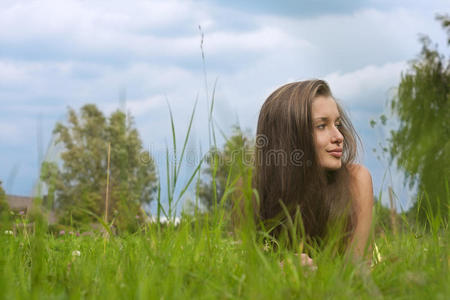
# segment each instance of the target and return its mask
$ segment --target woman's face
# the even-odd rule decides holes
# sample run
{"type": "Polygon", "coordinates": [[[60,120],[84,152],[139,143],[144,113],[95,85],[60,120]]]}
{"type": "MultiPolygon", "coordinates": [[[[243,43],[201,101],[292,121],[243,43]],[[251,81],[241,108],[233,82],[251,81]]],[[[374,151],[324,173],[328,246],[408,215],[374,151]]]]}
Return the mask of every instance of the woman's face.
{"type": "Polygon", "coordinates": [[[340,131],[341,123],[340,117],[336,103],[332,97],[328,96],[317,96],[312,103],[312,112],[315,148],[320,166],[328,170],[335,170],[341,168],[342,164],[341,160],[343,143],[344,138],[340,131]]]}

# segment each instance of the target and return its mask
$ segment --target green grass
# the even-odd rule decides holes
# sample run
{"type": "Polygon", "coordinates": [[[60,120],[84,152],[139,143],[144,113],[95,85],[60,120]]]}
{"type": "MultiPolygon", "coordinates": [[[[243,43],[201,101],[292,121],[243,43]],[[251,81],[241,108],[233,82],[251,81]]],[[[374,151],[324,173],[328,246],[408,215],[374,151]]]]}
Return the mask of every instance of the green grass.
{"type": "Polygon", "coordinates": [[[352,298],[365,299],[379,298],[412,299],[445,299],[450,294],[448,269],[449,253],[447,228],[440,228],[439,232],[418,234],[417,230],[403,230],[396,237],[388,232],[375,239],[383,259],[369,271],[364,267],[345,262],[342,257],[330,255],[327,251],[317,252],[313,258],[318,267],[315,272],[302,267],[293,252],[282,248],[278,250],[265,249],[261,239],[249,230],[234,237],[221,222],[211,221],[201,223],[192,218],[186,218],[178,227],[166,226],[158,229],[156,224],[144,228],[141,232],[126,236],[112,236],[106,239],[100,234],[95,236],[55,235],[39,232],[25,234],[21,231],[11,235],[1,232],[0,239],[0,297],[7,299],[63,299],[67,298],[114,299],[237,299],[317,299],[323,298],[346,299],[352,298]],[[280,260],[284,260],[284,268],[280,267],[280,260]],[[78,257],[74,251],[81,252],[78,257]]]}

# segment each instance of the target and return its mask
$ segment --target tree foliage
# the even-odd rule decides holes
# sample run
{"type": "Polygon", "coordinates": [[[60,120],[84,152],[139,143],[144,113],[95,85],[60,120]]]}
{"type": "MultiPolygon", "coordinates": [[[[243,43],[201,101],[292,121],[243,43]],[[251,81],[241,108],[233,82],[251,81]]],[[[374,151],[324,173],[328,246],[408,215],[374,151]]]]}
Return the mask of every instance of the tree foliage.
{"type": "Polygon", "coordinates": [[[7,201],[6,200],[6,194],[4,190],[3,189],[2,185],[2,181],[0,181],[0,203],[7,201]]]}
{"type": "Polygon", "coordinates": [[[0,179],[0,229],[2,233],[4,229],[9,230],[12,228],[10,226],[13,218],[11,214],[10,213],[10,208],[6,198],[6,194],[2,186],[2,182],[0,179]]]}
{"type": "Polygon", "coordinates": [[[253,163],[253,153],[254,143],[253,139],[249,137],[249,134],[244,133],[239,126],[234,125],[231,137],[227,139],[222,149],[213,148],[208,152],[207,166],[203,171],[204,177],[197,186],[197,192],[202,203],[208,210],[212,210],[223,198],[223,203],[226,208],[231,208],[232,203],[231,198],[233,190],[240,177],[244,176],[251,170],[253,163]],[[225,194],[226,190],[229,193],[225,194]]]}
{"type": "MultiPolygon", "coordinates": [[[[432,47],[430,39],[425,36],[420,39],[423,47],[418,58],[410,62],[410,68],[402,74],[397,93],[391,103],[392,111],[398,116],[400,123],[398,130],[391,132],[390,145],[391,158],[395,159],[398,167],[406,171],[407,178],[411,185],[418,183],[419,198],[423,200],[415,204],[414,209],[419,211],[423,221],[426,217],[426,212],[440,215],[446,219],[448,212],[448,184],[450,177],[450,59],[439,53],[436,47],[432,47]]],[[[450,20],[448,16],[439,16],[442,24],[448,35],[448,43],[450,46],[450,20]]]]}
{"type": "Polygon", "coordinates": [[[141,217],[141,204],[147,204],[152,201],[157,181],[154,162],[148,152],[143,151],[142,143],[131,116],[127,116],[124,112],[117,110],[107,119],[94,104],[89,104],[82,107],[79,116],[74,110],[69,108],[67,124],[58,123],[53,132],[56,136],[56,142],[64,144],[64,150],[61,155],[62,166],[47,162],[43,163],[41,170],[41,178],[48,186],[47,206],[56,208],[61,214],[63,223],[83,223],[96,221],[91,215],[87,214],[86,210],[100,217],[105,211],[105,205],[107,174],[107,163],[108,143],[111,146],[109,195],[109,206],[108,211],[109,221],[114,220],[114,224],[120,230],[133,230],[137,224],[136,220],[141,217]]]}
{"type": "Polygon", "coordinates": [[[2,187],[2,181],[0,181],[0,215],[2,215],[9,212],[9,206],[7,202],[6,201],[6,194],[2,187]]]}

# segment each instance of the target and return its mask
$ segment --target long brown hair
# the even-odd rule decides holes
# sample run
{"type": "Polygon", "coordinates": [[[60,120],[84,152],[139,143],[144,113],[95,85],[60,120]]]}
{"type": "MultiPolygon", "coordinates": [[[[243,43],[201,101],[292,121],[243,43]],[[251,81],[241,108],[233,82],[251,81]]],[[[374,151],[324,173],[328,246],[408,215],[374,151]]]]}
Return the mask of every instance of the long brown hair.
{"type": "Polygon", "coordinates": [[[296,211],[300,211],[306,237],[312,239],[323,239],[333,221],[344,220],[345,241],[354,230],[355,224],[355,209],[350,190],[350,175],[348,167],[357,159],[357,143],[359,139],[350,121],[341,106],[337,103],[342,125],[340,131],[344,137],[342,161],[342,167],[334,171],[325,171],[320,167],[314,145],[314,129],[312,119],[312,103],[317,96],[333,96],[326,82],[322,80],[309,80],[286,84],[273,92],[267,99],[261,109],[258,122],[257,131],[254,183],[259,195],[258,216],[267,229],[273,225],[272,236],[278,236],[287,219],[286,208],[292,219],[296,211]]]}

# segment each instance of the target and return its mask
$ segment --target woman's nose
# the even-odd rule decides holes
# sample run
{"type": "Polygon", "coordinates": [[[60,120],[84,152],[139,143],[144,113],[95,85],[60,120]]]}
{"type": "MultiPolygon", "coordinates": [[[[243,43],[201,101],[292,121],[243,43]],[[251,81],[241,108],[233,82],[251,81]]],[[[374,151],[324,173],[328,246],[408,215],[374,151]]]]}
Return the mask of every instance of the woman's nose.
{"type": "Polygon", "coordinates": [[[344,138],[342,134],[339,130],[340,129],[335,128],[332,136],[332,141],[333,143],[337,143],[339,144],[343,142],[344,138]]]}

